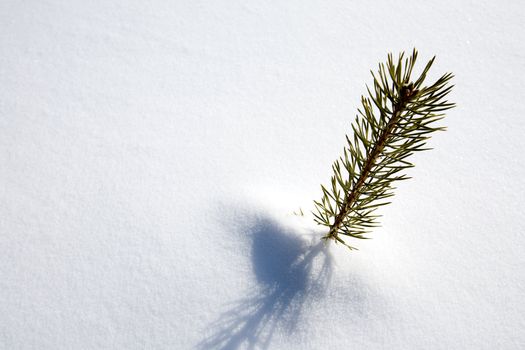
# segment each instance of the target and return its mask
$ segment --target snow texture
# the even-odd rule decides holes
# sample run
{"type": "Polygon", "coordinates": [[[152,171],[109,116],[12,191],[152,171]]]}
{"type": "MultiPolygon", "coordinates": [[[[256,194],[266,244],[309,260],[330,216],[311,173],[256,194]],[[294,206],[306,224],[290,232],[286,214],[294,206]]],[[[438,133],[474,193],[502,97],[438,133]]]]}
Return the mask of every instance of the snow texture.
{"type": "Polygon", "coordinates": [[[525,349],[525,237],[522,223],[525,216],[524,148],[525,7],[521,1],[221,1],[36,1],[4,0],[0,2],[0,320],[0,349],[525,349]],[[332,161],[339,156],[370,72],[390,52],[409,51],[416,46],[422,62],[437,54],[432,79],[447,71],[455,72],[453,99],[458,105],[443,122],[450,129],[429,141],[434,150],[414,155],[413,180],[400,184],[391,205],[382,209],[382,227],[374,231],[371,240],[354,242],[361,250],[349,253],[344,247],[319,244],[320,231],[309,218],[291,214],[301,208],[308,213],[330,175],[332,161]]]}

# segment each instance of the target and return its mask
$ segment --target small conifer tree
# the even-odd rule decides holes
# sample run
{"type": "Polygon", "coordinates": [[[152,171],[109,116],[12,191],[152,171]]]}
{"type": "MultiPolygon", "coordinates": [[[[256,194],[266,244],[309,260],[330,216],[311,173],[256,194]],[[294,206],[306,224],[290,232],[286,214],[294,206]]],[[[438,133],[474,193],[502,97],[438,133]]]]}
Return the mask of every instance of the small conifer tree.
{"type": "Polygon", "coordinates": [[[362,96],[361,101],[362,105],[352,125],[353,137],[346,137],[347,142],[342,155],[332,166],[334,173],[329,187],[321,186],[323,194],[320,201],[315,201],[316,210],[313,214],[317,223],[327,227],[328,232],[323,238],[341,243],[352,249],[357,249],[342,240],[342,236],[364,239],[371,228],[378,226],[376,211],[379,207],[391,203],[386,199],[393,196],[393,183],[410,178],[403,171],[414,166],[407,158],[415,152],[429,149],[424,147],[432,132],[446,129],[442,126],[433,126],[444,117],[443,112],[456,105],[445,100],[454,85],[448,85],[453,75],[447,72],[431,85],[424,85],[426,76],[434,61],[435,57],[430,60],[417,78],[411,78],[418,54],[414,48],[411,56],[405,59],[402,52],[396,61],[389,53],[386,64],[380,63],[377,75],[372,72],[373,80],[372,90],[367,85],[368,97],[362,96]]]}

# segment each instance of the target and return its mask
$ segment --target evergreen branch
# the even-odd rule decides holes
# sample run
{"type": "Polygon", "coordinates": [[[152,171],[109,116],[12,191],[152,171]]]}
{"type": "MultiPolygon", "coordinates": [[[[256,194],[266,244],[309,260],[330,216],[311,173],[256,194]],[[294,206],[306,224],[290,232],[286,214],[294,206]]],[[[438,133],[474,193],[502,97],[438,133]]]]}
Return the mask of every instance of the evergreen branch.
{"type": "Polygon", "coordinates": [[[396,62],[389,53],[386,64],[380,63],[377,75],[372,72],[373,80],[373,88],[367,87],[368,96],[361,98],[362,108],[358,109],[358,113],[352,126],[353,138],[346,136],[347,144],[343,151],[343,156],[336,160],[332,167],[334,174],[331,178],[331,185],[328,189],[321,185],[323,195],[320,201],[314,201],[316,208],[314,219],[318,224],[326,226],[330,229],[323,239],[332,239],[345,245],[351,249],[356,249],[345,242],[340,235],[361,239],[366,239],[363,235],[369,232],[372,227],[378,227],[376,211],[379,207],[391,203],[384,200],[394,195],[392,183],[409,178],[403,171],[414,166],[407,158],[415,152],[425,150],[425,145],[431,133],[446,129],[433,124],[445,117],[442,112],[456,106],[445,99],[454,85],[448,85],[454,75],[446,73],[429,86],[423,86],[426,76],[434,61],[435,57],[429,61],[415,81],[411,78],[418,54],[414,48],[412,55],[404,60],[404,53],[400,54],[396,62]]]}

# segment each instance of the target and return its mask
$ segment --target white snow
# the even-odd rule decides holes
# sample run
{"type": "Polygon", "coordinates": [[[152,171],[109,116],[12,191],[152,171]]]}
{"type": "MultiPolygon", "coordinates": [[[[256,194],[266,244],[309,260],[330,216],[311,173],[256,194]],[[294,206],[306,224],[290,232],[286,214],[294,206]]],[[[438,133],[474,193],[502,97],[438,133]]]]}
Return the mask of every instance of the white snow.
{"type": "Polygon", "coordinates": [[[344,349],[523,349],[525,345],[525,236],[522,229],[525,216],[525,109],[524,105],[525,43],[524,5],[518,1],[222,1],[1,1],[0,11],[0,349],[188,349],[195,348],[344,349]],[[419,48],[421,62],[437,54],[432,78],[452,70],[456,87],[451,97],[458,105],[443,122],[450,129],[429,141],[434,151],[414,155],[413,179],[400,185],[372,240],[354,242],[361,250],[349,253],[343,246],[319,246],[320,229],[309,219],[291,214],[301,208],[308,213],[330,175],[332,161],[339,156],[370,72],[390,52],[408,51],[419,48]]]}

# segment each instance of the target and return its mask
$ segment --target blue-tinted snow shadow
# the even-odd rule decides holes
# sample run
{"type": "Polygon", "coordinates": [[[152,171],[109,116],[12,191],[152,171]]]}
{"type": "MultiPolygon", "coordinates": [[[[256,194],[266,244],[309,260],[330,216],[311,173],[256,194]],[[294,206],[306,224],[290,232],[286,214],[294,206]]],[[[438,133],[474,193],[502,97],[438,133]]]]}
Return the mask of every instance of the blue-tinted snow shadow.
{"type": "Polygon", "coordinates": [[[208,336],[197,346],[202,349],[235,349],[239,348],[258,349],[268,348],[275,330],[278,328],[292,334],[300,320],[302,310],[307,301],[322,296],[331,279],[332,260],[323,243],[318,239],[314,244],[310,244],[293,232],[284,229],[271,219],[260,219],[248,233],[251,239],[251,259],[258,286],[247,293],[247,297],[237,301],[211,325],[207,329],[208,336]]]}

